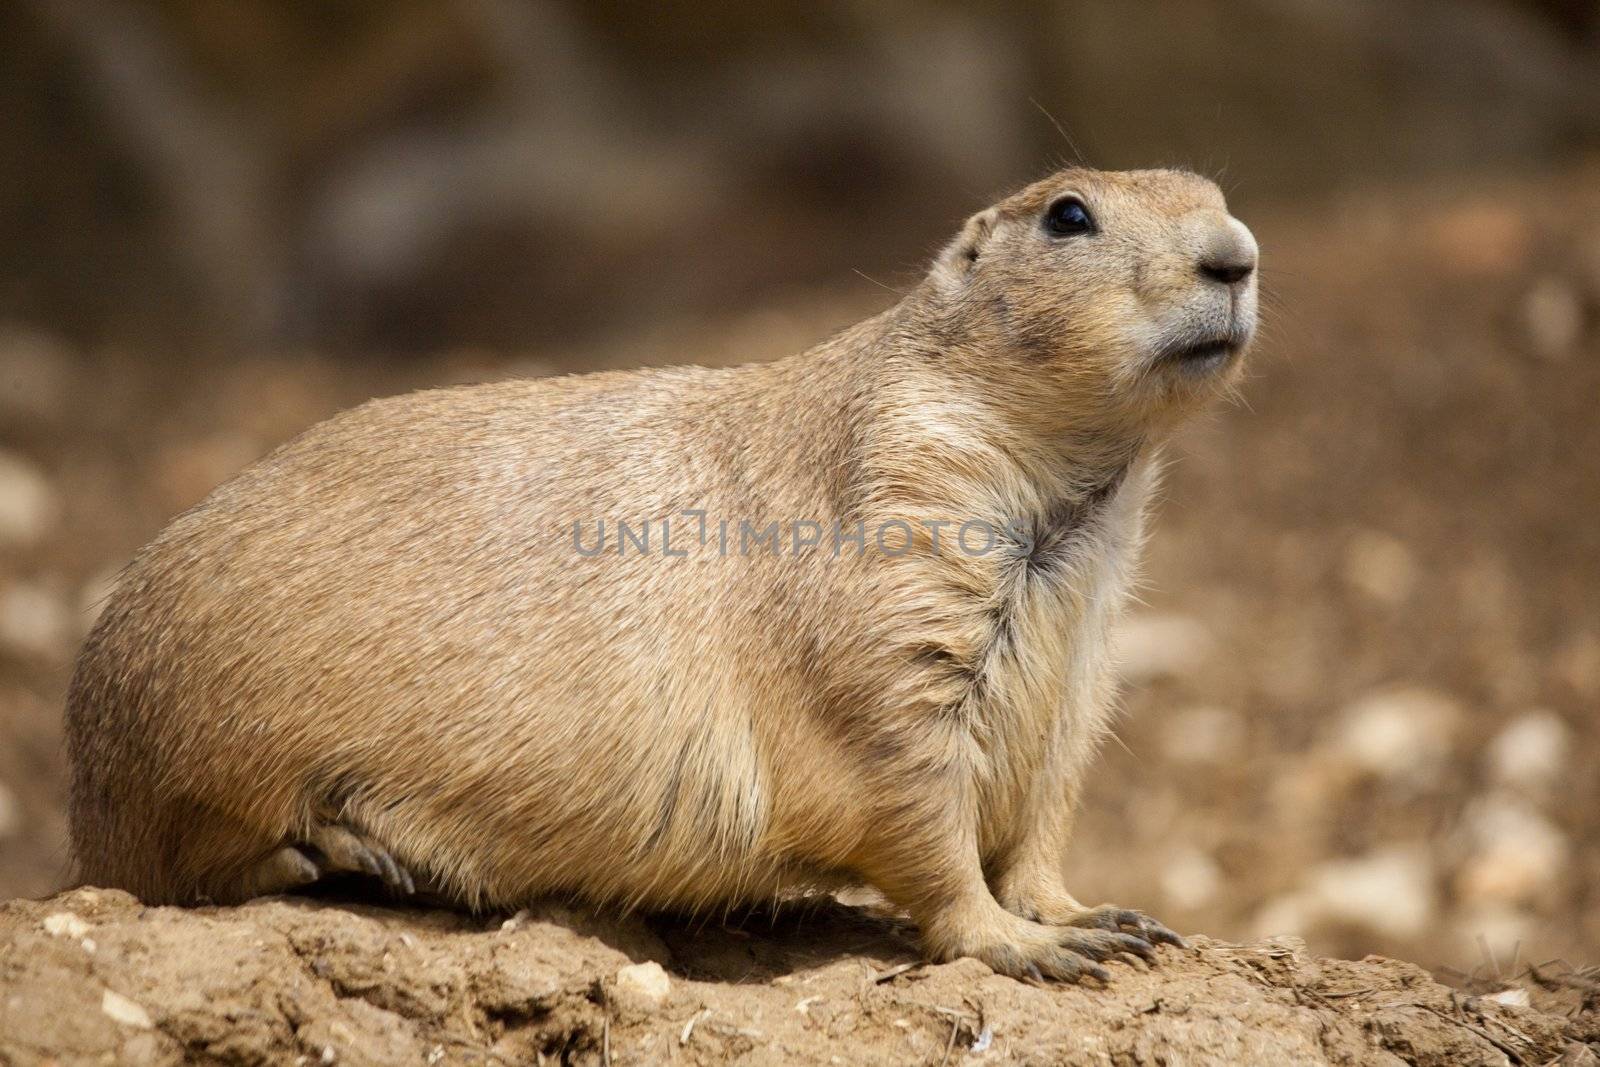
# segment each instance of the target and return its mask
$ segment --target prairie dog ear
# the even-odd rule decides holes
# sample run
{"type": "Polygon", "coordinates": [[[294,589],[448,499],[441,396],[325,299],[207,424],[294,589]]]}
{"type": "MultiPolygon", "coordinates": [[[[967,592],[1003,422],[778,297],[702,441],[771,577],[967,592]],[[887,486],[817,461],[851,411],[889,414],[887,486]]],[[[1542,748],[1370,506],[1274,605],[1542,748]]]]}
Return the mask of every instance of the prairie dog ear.
{"type": "Polygon", "coordinates": [[[998,215],[993,207],[969,217],[956,238],[945,247],[936,261],[935,273],[942,281],[954,287],[966,279],[984,254],[986,245],[994,229],[998,215]]]}

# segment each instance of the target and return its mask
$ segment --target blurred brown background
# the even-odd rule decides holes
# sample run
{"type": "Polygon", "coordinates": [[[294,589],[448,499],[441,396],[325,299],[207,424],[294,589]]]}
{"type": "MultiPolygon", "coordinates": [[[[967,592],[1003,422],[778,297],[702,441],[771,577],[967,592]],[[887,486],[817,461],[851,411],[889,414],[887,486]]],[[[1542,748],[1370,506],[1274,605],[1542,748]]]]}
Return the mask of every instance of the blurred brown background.
{"type": "Polygon", "coordinates": [[[1230,937],[1297,931],[1329,953],[1390,952],[1461,970],[1513,958],[1600,959],[1600,254],[1600,7],[1587,0],[1200,0],[1158,3],[622,3],[17,0],[0,12],[0,897],[48,892],[66,877],[59,711],[71,659],[116,568],[165,522],[239,467],[316,420],[369,396],[454,381],[675,361],[731,362],[785,355],[886,304],[970,210],[1069,158],[1105,167],[1182,164],[1216,177],[1262,241],[1270,308],[1247,399],[1185,437],[1151,548],[1150,585],[1124,636],[1130,718],[1091,790],[1072,860],[1078,895],[1148,906],[1176,926],[1230,937]]]}

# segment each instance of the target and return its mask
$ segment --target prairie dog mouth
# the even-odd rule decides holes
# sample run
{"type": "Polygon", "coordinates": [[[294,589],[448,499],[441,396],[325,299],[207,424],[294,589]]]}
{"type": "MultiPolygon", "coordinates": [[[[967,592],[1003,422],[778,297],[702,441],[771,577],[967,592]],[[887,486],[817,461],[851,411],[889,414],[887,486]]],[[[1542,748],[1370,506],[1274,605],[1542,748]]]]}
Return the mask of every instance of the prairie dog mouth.
{"type": "Polygon", "coordinates": [[[1220,368],[1233,360],[1249,341],[1248,330],[1236,330],[1225,333],[1178,338],[1162,346],[1157,354],[1156,363],[1177,367],[1187,373],[1203,374],[1220,368]]]}
{"type": "Polygon", "coordinates": [[[1162,356],[1163,361],[1175,364],[1193,372],[1202,372],[1214,369],[1229,361],[1243,346],[1242,341],[1231,338],[1220,338],[1181,345],[1165,351],[1162,356]]]}

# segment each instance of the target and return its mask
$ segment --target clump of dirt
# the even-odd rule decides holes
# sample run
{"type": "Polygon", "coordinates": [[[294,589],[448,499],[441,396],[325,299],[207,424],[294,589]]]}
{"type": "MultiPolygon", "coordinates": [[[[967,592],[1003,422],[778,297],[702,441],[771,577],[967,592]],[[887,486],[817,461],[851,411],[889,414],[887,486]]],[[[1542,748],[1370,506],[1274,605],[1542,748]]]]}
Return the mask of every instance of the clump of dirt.
{"type": "Polygon", "coordinates": [[[1237,945],[1196,937],[1188,949],[1163,948],[1157,968],[1117,964],[1106,988],[1029,985],[996,975],[975,960],[923,965],[903,924],[871,910],[823,900],[718,922],[612,919],[554,905],[506,919],[308,899],[268,899],[236,908],[147,908],[124,892],[84,888],[50,898],[0,904],[0,1064],[88,1063],[159,1064],[639,1063],[942,1064],[969,1061],[1070,1064],[1489,1064],[1600,1063],[1600,1005],[1580,974],[1542,985],[1472,997],[1440,985],[1418,966],[1378,957],[1353,962],[1315,958],[1294,938],[1237,945]]]}

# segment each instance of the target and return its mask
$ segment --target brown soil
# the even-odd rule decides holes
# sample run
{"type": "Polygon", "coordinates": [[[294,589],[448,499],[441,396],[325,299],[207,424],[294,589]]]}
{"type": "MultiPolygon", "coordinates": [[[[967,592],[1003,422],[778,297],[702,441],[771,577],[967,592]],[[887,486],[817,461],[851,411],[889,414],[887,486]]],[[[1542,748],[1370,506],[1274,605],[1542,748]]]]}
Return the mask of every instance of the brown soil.
{"type": "Polygon", "coordinates": [[[1537,1008],[1445,989],[1414,965],[1374,956],[1359,962],[1318,959],[1288,937],[1238,946],[1199,937],[1185,952],[1165,947],[1154,970],[1117,964],[1106,988],[1032,986],[993,974],[975,960],[923,966],[898,925],[861,909],[820,905],[704,925],[603,919],[558,908],[489,922],[448,914],[276,898],[233,909],[145,908],[124,893],[85,889],[41,901],[0,905],[0,1064],[65,1063],[372,1064],[565,1063],[938,1064],[972,1061],[1054,1064],[1419,1064],[1598,1063],[1585,1041],[1600,1041],[1600,1013],[1593,1009],[1568,1016],[1572,996],[1537,989],[1537,1008]]]}

